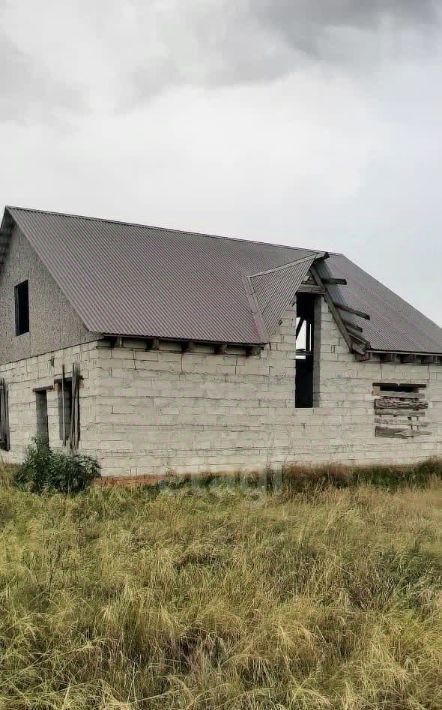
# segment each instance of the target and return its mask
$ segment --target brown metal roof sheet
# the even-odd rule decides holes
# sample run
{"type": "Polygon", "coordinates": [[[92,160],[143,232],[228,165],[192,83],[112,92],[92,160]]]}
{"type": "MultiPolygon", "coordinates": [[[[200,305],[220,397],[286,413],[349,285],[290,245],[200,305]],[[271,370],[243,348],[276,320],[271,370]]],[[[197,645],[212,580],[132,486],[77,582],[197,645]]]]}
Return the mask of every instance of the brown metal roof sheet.
{"type": "Polygon", "coordinates": [[[315,259],[313,255],[290,264],[258,274],[253,275],[250,279],[268,335],[272,335],[277,329],[282,313],[292,305],[295,299],[297,290],[308,273],[311,266],[315,259]]]}
{"type": "Polygon", "coordinates": [[[342,255],[332,255],[324,261],[323,253],[312,250],[227,238],[112,221],[11,207],[5,210],[3,228],[10,230],[11,218],[17,224],[89,330],[97,333],[234,343],[259,344],[266,342],[314,260],[320,259],[318,268],[321,275],[345,278],[348,286],[326,286],[333,301],[369,313],[370,321],[346,314],[346,319],[356,321],[373,350],[442,354],[442,329],[342,255]]]}
{"type": "Polygon", "coordinates": [[[262,244],[144,226],[14,208],[10,208],[9,212],[55,280],[63,291],[89,330],[102,333],[238,343],[257,344],[267,341],[267,335],[259,331],[243,281],[244,276],[314,254],[308,250],[262,244]]]}
{"type": "Polygon", "coordinates": [[[442,329],[436,324],[343,255],[331,255],[329,259],[320,263],[318,270],[322,276],[330,276],[347,279],[347,286],[328,286],[328,290],[334,302],[348,306],[370,315],[370,320],[366,320],[353,315],[343,314],[347,320],[355,322],[363,329],[362,335],[370,344],[370,349],[380,351],[442,354],[442,329]]]}

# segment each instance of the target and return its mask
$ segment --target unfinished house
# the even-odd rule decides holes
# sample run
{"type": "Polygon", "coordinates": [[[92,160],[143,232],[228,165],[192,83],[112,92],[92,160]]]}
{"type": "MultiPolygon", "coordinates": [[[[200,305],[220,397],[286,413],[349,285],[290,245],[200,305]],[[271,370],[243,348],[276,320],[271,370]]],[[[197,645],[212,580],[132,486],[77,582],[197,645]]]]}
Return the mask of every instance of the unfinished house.
{"type": "Polygon", "coordinates": [[[442,454],[442,329],[342,255],[83,217],[7,207],[2,220],[0,239],[0,455],[4,461],[18,462],[34,436],[44,437],[51,445],[97,455],[105,475],[127,476],[181,472],[256,470],[291,462],[410,462],[442,454]]]}

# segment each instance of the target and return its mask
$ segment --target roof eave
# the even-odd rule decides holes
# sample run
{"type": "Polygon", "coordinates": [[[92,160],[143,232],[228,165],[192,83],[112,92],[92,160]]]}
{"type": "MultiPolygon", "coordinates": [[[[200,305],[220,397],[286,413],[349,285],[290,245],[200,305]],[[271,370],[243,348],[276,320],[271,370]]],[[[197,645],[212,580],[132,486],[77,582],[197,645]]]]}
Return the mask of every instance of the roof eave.
{"type": "Polygon", "coordinates": [[[145,335],[126,333],[115,333],[108,332],[99,334],[101,338],[119,338],[131,340],[146,341],[158,340],[165,342],[173,342],[182,344],[190,342],[200,345],[220,346],[225,345],[233,347],[256,347],[263,348],[268,344],[267,341],[258,340],[236,341],[213,339],[198,339],[186,337],[177,337],[165,335],[145,335]]]}

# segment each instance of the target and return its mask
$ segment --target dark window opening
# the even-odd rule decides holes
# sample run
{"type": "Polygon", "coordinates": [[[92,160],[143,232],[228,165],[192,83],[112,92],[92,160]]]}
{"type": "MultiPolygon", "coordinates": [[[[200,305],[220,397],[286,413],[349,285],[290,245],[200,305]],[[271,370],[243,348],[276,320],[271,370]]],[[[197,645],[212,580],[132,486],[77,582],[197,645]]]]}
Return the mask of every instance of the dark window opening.
{"type": "Polygon", "coordinates": [[[15,286],[14,290],[15,294],[15,326],[16,336],[19,336],[28,332],[29,332],[29,281],[25,281],[15,286]]]}
{"type": "Polygon", "coordinates": [[[377,385],[375,382],[374,387],[379,387],[380,392],[404,393],[408,393],[419,392],[420,389],[425,388],[425,385],[406,384],[388,383],[381,383],[377,385]]]}
{"type": "Polygon", "coordinates": [[[47,390],[36,391],[36,406],[37,436],[41,441],[49,442],[48,414],[47,390]]]}
{"type": "Polygon", "coordinates": [[[295,384],[295,408],[312,408],[314,404],[315,372],[316,365],[315,350],[315,314],[317,297],[315,295],[304,293],[297,294],[296,309],[296,361],[295,384]]]}

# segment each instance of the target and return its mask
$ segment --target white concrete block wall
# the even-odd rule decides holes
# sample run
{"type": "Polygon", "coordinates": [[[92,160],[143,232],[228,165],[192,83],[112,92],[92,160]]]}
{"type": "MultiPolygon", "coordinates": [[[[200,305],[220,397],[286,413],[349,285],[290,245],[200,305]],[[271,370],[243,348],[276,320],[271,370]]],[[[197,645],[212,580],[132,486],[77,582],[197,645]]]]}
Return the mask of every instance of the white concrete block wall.
{"type": "MultiPolygon", "coordinates": [[[[98,369],[97,364],[98,354],[95,343],[86,343],[0,366],[0,376],[8,383],[11,450],[7,452],[0,450],[0,462],[18,462],[22,460],[26,447],[37,434],[37,417],[35,388],[46,388],[54,385],[54,378],[61,376],[63,363],[68,377],[71,373],[73,362],[79,362],[82,379],[80,390],[80,411],[81,433],[79,451],[87,453],[95,454],[97,438],[96,407],[97,379],[98,369]]],[[[47,390],[48,422],[50,445],[54,448],[64,448],[60,436],[58,401],[58,392],[55,387],[47,390]]]]}
{"type": "MultiPolygon", "coordinates": [[[[253,470],[285,463],[317,463],[333,461],[348,463],[381,462],[408,462],[442,454],[442,366],[357,362],[349,352],[326,305],[321,303],[321,337],[319,343],[319,376],[315,381],[316,408],[296,410],[294,404],[295,330],[295,311],[285,313],[278,332],[259,357],[236,354],[215,355],[201,347],[199,352],[181,354],[177,348],[149,352],[135,348],[106,348],[98,342],[81,345],[0,367],[0,373],[10,384],[11,453],[0,455],[9,460],[19,460],[36,430],[35,388],[51,382],[60,374],[63,361],[69,372],[74,361],[79,361],[84,379],[81,390],[81,450],[98,455],[105,475],[123,475],[163,474],[167,471],[185,472],[253,470]],[[378,381],[426,384],[430,407],[427,413],[432,435],[406,440],[375,437],[372,385],[378,381]],[[54,368],[49,362],[54,355],[54,368]]],[[[50,438],[52,445],[60,446],[57,395],[56,390],[48,392],[50,438]]]]}
{"type": "Polygon", "coordinates": [[[288,462],[313,463],[336,461],[349,463],[414,461],[435,455],[442,456],[442,366],[357,362],[347,347],[326,304],[321,302],[321,324],[319,381],[315,381],[317,408],[296,410],[294,406],[294,370],[295,366],[294,311],[285,313],[278,333],[260,356],[228,355],[150,351],[121,348],[99,350],[99,396],[97,402],[97,421],[100,434],[99,449],[104,471],[112,475],[162,474],[167,470],[182,472],[255,470],[269,464],[275,466],[288,462]],[[430,408],[427,414],[432,434],[407,440],[375,438],[373,382],[426,383],[430,408]]]}

